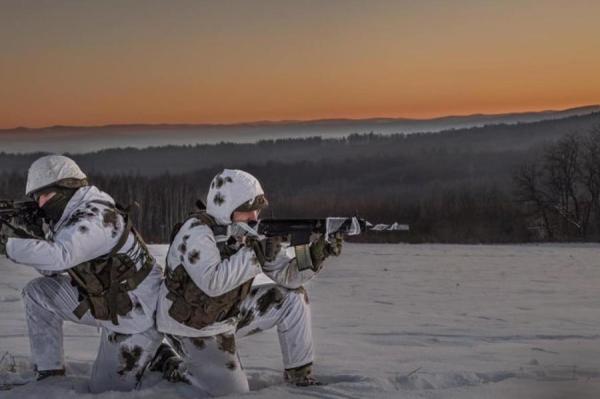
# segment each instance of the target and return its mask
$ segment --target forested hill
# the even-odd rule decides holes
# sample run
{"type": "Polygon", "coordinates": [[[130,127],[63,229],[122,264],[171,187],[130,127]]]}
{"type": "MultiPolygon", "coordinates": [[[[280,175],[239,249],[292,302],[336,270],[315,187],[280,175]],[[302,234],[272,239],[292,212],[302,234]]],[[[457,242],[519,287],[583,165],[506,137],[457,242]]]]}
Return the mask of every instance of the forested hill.
{"type": "MultiPolygon", "coordinates": [[[[154,176],[166,173],[179,174],[221,165],[232,167],[246,164],[261,165],[271,161],[289,164],[301,161],[318,162],[322,161],[333,162],[372,157],[383,158],[412,157],[439,151],[453,154],[466,153],[498,153],[527,151],[544,143],[551,142],[569,132],[586,132],[600,124],[600,112],[585,115],[531,123],[496,125],[431,133],[396,134],[392,135],[355,134],[345,138],[324,139],[319,137],[299,139],[265,140],[254,144],[223,143],[214,145],[172,146],[137,149],[131,148],[113,149],[73,156],[84,168],[92,173],[112,174],[117,173],[132,173],[147,176],[154,176]]],[[[25,170],[39,154],[12,155],[0,153],[0,170],[6,172],[25,170]]]]}
{"type": "MultiPolygon", "coordinates": [[[[360,238],[375,241],[452,242],[521,242],[532,239],[532,219],[523,214],[524,209],[515,196],[514,174],[524,164],[540,157],[547,146],[570,134],[585,136],[592,131],[600,131],[600,112],[591,115],[525,124],[492,126],[435,133],[385,136],[369,134],[351,136],[345,139],[292,139],[262,142],[255,144],[231,144],[110,150],[73,156],[91,176],[91,181],[123,203],[139,202],[142,206],[135,216],[135,221],[150,242],[166,242],[172,226],[189,212],[198,198],[204,198],[211,178],[222,168],[242,168],[260,178],[270,201],[269,214],[278,217],[320,217],[358,214],[375,223],[403,222],[412,225],[410,234],[372,234],[360,238]]],[[[20,198],[24,192],[26,168],[41,154],[19,155],[0,154],[0,198],[20,198]]]]}

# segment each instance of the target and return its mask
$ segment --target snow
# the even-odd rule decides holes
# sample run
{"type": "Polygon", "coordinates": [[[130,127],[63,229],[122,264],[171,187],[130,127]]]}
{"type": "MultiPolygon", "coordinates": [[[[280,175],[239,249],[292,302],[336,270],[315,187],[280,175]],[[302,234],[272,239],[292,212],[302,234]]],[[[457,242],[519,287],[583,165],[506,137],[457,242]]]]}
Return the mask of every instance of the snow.
{"type": "MultiPolygon", "coordinates": [[[[252,389],[245,397],[267,398],[302,397],[331,399],[363,398],[598,398],[600,394],[600,271],[598,245],[516,245],[494,246],[432,245],[381,245],[347,244],[341,257],[330,260],[324,271],[308,285],[313,312],[313,327],[317,354],[316,375],[329,385],[309,388],[292,387],[283,383],[281,359],[275,330],[255,335],[239,341],[240,352],[252,389]]],[[[169,384],[150,372],[144,387],[133,393],[108,392],[100,395],[86,393],[86,379],[94,359],[99,334],[95,328],[65,323],[67,376],[0,391],[0,398],[153,398],[195,397],[184,384],[169,384]]],[[[0,384],[19,384],[32,378],[28,362],[29,350],[20,289],[38,273],[27,267],[15,265],[2,258],[0,262],[0,384]]],[[[157,256],[164,256],[166,246],[155,246],[151,248],[157,256]]]]}

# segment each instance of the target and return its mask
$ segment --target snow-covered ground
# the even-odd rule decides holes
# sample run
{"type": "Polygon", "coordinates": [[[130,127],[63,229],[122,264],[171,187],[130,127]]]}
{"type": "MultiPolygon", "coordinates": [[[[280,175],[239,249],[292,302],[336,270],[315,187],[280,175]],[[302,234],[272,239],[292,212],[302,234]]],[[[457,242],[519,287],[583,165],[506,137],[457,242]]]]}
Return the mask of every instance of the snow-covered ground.
{"type": "MultiPolygon", "coordinates": [[[[284,384],[276,333],[271,331],[240,340],[239,346],[252,391],[247,397],[267,398],[298,397],[344,399],[368,397],[397,398],[600,398],[600,245],[463,246],[459,245],[371,245],[347,244],[341,258],[332,259],[318,278],[309,284],[310,300],[313,307],[313,325],[317,352],[316,373],[327,386],[307,388],[290,387],[284,384]]],[[[14,265],[2,258],[0,262],[0,386],[8,382],[16,383],[31,377],[28,362],[29,349],[20,290],[37,273],[26,267],[14,265]]],[[[64,327],[68,377],[1,390],[0,398],[93,398],[86,391],[86,379],[96,352],[98,337],[96,329],[67,323],[64,327]]],[[[183,385],[159,382],[151,375],[146,387],[134,393],[107,393],[96,396],[100,398],[155,398],[192,397],[183,385]]],[[[156,255],[164,254],[165,246],[156,246],[152,248],[156,255]]]]}

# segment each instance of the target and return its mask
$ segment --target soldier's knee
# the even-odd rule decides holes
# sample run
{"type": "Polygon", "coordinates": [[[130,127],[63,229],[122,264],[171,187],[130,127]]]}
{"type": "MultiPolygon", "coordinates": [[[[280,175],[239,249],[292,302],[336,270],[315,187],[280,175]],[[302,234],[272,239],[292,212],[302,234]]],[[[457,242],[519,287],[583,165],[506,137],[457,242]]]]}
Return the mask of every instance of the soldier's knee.
{"type": "Polygon", "coordinates": [[[26,301],[37,298],[39,294],[43,289],[44,284],[44,280],[47,277],[39,277],[35,279],[28,282],[22,290],[21,294],[23,299],[26,301]]]}
{"type": "Polygon", "coordinates": [[[304,312],[303,309],[309,306],[308,293],[304,287],[300,287],[295,289],[282,289],[283,296],[286,309],[294,309],[293,314],[297,311],[304,312]]]}
{"type": "Polygon", "coordinates": [[[294,289],[288,291],[288,296],[290,296],[294,302],[300,305],[304,306],[308,306],[310,303],[308,293],[306,289],[302,286],[301,287],[294,289]]]}

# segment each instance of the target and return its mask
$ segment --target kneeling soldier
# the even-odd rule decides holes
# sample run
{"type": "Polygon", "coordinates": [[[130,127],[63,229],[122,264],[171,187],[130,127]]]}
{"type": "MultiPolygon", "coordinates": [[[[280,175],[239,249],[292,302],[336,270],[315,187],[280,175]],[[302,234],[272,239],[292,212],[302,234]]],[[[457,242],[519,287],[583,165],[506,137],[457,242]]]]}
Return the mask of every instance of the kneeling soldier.
{"type": "MultiPolygon", "coordinates": [[[[248,383],[236,349],[236,339],[259,331],[277,327],[285,370],[284,375],[289,382],[298,385],[310,385],[318,383],[312,375],[313,347],[309,301],[303,284],[316,274],[313,270],[299,271],[295,258],[289,258],[274,239],[265,242],[247,241],[244,232],[244,222],[256,221],[259,211],[268,204],[262,188],[256,177],[240,170],[225,170],[213,179],[208,194],[206,211],[193,214],[176,229],[167,256],[165,281],[161,287],[157,315],[157,328],[166,334],[172,346],[181,355],[183,363],[179,366],[180,378],[212,396],[249,391],[248,383]],[[253,279],[263,272],[276,283],[252,288],[253,279]]],[[[340,252],[341,248],[328,248],[323,239],[309,247],[314,264],[319,265],[328,254],[340,252]]]]}
{"type": "Polygon", "coordinates": [[[31,281],[23,291],[31,349],[32,362],[40,380],[51,376],[64,375],[63,340],[62,326],[65,320],[100,327],[102,331],[99,352],[93,367],[90,382],[90,391],[95,392],[112,390],[127,391],[138,387],[144,370],[163,338],[154,327],[154,316],[161,279],[161,272],[125,211],[118,207],[110,196],[87,183],[87,178],[74,161],[64,156],[50,155],[34,161],[28,172],[26,194],[34,198],[43,212],[49,231],[45,239],[11,237],[2,239],[7,257],[16,263],[34,267],[44,276],[31,281]]]}

